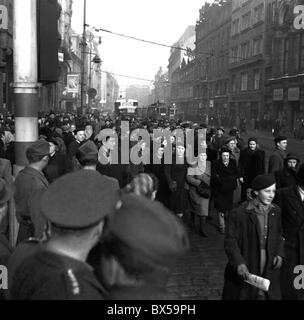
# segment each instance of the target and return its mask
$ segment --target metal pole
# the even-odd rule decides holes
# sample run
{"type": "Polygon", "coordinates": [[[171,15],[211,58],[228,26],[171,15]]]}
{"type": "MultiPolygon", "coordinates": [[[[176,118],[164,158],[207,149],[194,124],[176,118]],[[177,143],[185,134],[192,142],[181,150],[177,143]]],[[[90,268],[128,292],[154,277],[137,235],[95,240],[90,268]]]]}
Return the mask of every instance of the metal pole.
{"type": "MultiPolygon", "coordinates": [[[[14,71],[14,82],[15,120],[16,139],[15,146],[15,153],[16,163],[14,167],[14,175],[16,176],[21,169],[28,164],[25,151],[33,142],[37,141],[38,137],[38,74],[37,67],[38,63],[37,52],[37,0],[15,0],[13,16],[14,16],[13,27],[14,71]]],[[[14,243],[16,231],[15,228],[16,224],[13,218],[10,225],[10,238],[14,243]]]]}
{"type": "Polygon", "coordinates": [[[82,48],[82,56],[81,60],[82,60],[81,79],[81,95],[80,108],[80,112],[81,116],[83,114],[84,100],[84,94],[85,76],[85,65],[86,51],[85,53],[86,47],[86,0],[84,0],[84,8],[83,27],[82,48]]]}

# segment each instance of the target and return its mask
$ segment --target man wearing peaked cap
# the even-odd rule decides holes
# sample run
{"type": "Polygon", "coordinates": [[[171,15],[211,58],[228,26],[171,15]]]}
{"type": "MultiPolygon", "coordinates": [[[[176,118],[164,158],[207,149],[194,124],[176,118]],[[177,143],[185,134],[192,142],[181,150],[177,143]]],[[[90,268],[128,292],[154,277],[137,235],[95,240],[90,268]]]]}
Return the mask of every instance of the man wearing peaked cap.
{"type": "Polygon", "coordinates": [[[165,291],[166,282],[169,275],[169,269],[173,261],[184,254],[189,248],[188,236],[184,228],[179,219],[161,204],[139,196],[133,195],[123,195],[121,198],[121,203],[116,212],[110,218],[107,229],[102,237],[100,247],[95,249],[91,256],[92,260],[101,281],[109,291],[108,299],[121,300],[164,299],[166,294],[165,291]],[[100,259],[95,257],[101,255],[100,259]]]}
{"type": "Polygon", "coordinates": [[[117,202],[116,191],[111,183],[106,181],[97,171],[81,170],[64,176],[54,182],[44,194],[41,200],[41,211],[48,221],[51,232],[48,240],[42,244],[32,256],[26,258],[19,266],[15,272],[9,293],[10,299],[19,300],[54,300],[70,300],[103,299],[105,292],[95,277],[92,268],[85,262],[90,251],[98,242],[103,231],[105,218],[113,211],[117,202]]]}
{"type": "Polygon", "coordinates": [[[17,176],[15,183],[15,193],[14,198],[16,206],[16,216],[20,225],[18,235],[17,243],[34,236],[43,220],[39,212],[39,200],[42,194],[47,188],[49,184],[43,173],[43,169],[47,166],[49,159],[50,147],[48,142],[44,140],[39,140],[31,145],[26,151],[26,156],[29,163],[17,176]]]}

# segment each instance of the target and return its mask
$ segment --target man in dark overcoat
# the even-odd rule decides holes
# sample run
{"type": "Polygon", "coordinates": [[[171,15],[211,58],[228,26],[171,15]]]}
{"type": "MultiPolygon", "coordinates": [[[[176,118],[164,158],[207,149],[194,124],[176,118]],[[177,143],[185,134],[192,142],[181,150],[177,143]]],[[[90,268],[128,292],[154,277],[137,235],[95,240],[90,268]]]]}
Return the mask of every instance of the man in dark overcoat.
{"type": "Polygon", "coordinates": [[[275,149],[271,155],[270,156],[268,166],[268,172],[269,174],[273,174],[277,171],[283,169],[284,165],[284,160],[286,157],[287,142],[287,138],[284,136],[279,136],[274,139],[275,145],[275,149]]]}
{"type": "Polygon", "coordinates": [[[293,153],[289,153],[285,159],[284,162],[284,168],[276,172],[275,173],[277,188],[278,189],[285,188],[296,185],[296,174],[300,161],[299,156],[293,153]]]}
{"type": "Polygon", "coordinates": [[[299,169],[296,178],[297,181],[295,186],[291,186],[280,190],[277,196],[276,201],[282,210],[282,217],[283,235],[285,239],[285,262],[282,271],[282,289],[283,299],[292,300],[304,300],[304,294],[303,290],[297,290],[294,286],[294,282],[296,275],[294,271],[295,266],[304,265],[304,164],[302,164],[299,169]]]}
{"type": "Polygon", "coordinates": [[[224,245],[228,259],[228,263],[225,272],[225,282],[223,292],[223,300],[281,300],[280,279],[280,270],[284,256],[284,239],[282,235],[281,214],[280,208],[272,203],[275,193],[275,180],[274,176],[264,175],[260,175],[254,179],[252,186],[253,192],[253,199],[248,202],[243,203],[239,208],[233,210],[228,216],[227,228],[224,245]],[[251,285],[245,282],[248,278],[249,273],[268,279],[270,282],[269,291],[266,293],[251,285]]]}

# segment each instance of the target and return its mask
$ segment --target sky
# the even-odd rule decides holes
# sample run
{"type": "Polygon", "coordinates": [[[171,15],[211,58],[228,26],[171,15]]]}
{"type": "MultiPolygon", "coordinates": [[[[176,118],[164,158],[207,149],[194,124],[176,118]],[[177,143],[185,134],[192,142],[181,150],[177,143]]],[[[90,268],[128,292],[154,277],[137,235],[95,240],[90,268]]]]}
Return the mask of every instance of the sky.
{"type": "MultiPolygon", "coordinates": [[[[106,29],[117,33],[168,45],[173,45],[182,35],[189,25],[195,25],[199,17],[199,10],[204,4],[205,0],[191,0],[187,1],[177,0],[105,0],[87,0],[87,24],[91,27],[106,29]]],[[[170,49],[113,35],[102,32],[93,32],[97,36],[102,36],[102,44],[99,48],[100,55],[103,62],[103,68],[110,72],[123,75],[146,79],[153,80],[160,67],[167,69],[170,53],[170,49]]],[[[81,34],[83,29],[83,6],[84,0],[74,0],[73,5],[72,28],[77,32],[81,34]]],[[[120,86],[124,87],[131,84],[150,85],[152,82],[142,81],[115,76],[120,86]]]]}

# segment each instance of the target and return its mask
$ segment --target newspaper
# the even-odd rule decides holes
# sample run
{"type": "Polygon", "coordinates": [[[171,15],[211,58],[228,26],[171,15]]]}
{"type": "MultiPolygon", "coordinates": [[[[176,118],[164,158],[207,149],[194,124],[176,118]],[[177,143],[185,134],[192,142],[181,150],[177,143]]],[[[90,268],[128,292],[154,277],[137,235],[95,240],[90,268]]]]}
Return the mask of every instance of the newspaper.
{"type": "Polygon", "coordinates": [[[253,274],[251,274],[249,272],[247,280],[245,280],[245,282],[262,290],[266,292],[268,292],[270,284],[270,282],[269,280],[253,274]]]}

